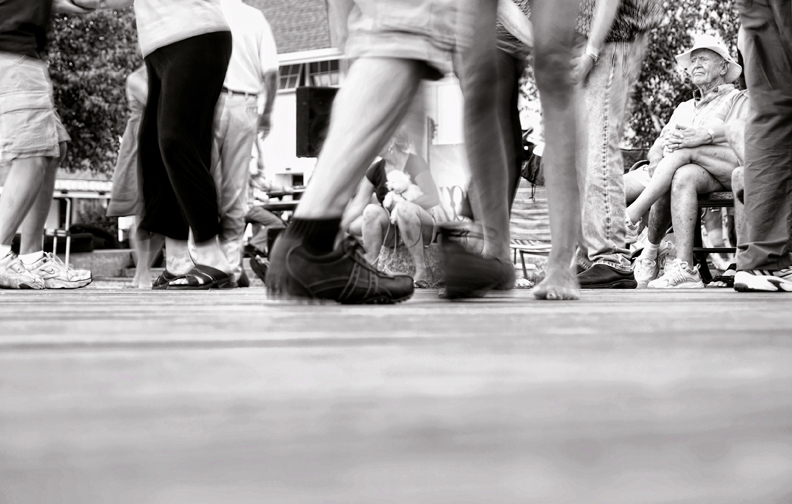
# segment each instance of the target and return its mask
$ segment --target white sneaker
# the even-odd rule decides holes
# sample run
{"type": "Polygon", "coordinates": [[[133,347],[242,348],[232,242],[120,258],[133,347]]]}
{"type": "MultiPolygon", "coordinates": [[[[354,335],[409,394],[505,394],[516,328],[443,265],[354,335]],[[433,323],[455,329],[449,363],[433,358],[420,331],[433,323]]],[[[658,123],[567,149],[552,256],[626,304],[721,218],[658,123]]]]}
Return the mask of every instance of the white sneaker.
{"type": "Polygon", "coordinates": [[[635,262],[633,271],[635,279],[637,282],[637,288],[642,289],[647,288],[648,283],[656,278],[658,274],[658,269],[657,261],[651,259],[638,257],[635,262]]]}
{"type": "Polygon", "coordinates": [[[735,276],[734,281],[734,290],[741,292],[779,292],[781,291],[792,292],[792,267],[786,269],[777,271],[759,270],[754,270],[738,271],[735,276]]]}
{"type": "Polygon", "coordinates": [[[90,284],[92,280],[92,276],[90,271],[68,267],[55,255],[48,252],[44,252],[41,258],[29,265],[27,267],[32,274],[38,276],[44,283],[45,288],[50,289],[71,289],[80,288],[90,284]]]}
{"type": "Polygon", "coordinates": [[[705,288],[704,284],[701,279],[698,269],[698,265],[692,268],[689,267],[688,263],[676,259],[669,264],[663,276],[648,283],[648,288],[652,289],[689,288],[705,288]]]}
{"type": "Polygon", "coordinates": [[[667,240],[663,240],[659,248],[657,261],[659,274],[664,273],[665,269],[669,267],[677,257],[677,250],[675,244],[672,242],[667,240]]]}
{"type": "Polygon", "coordinates": [[[3,257],[0,257],[0,288],[13,289],[43,289],[45,286],[43,280],[36,275],[30,272],[26,266],[19,260],[17,255],[12,252],[10,252],[3,257]]]}

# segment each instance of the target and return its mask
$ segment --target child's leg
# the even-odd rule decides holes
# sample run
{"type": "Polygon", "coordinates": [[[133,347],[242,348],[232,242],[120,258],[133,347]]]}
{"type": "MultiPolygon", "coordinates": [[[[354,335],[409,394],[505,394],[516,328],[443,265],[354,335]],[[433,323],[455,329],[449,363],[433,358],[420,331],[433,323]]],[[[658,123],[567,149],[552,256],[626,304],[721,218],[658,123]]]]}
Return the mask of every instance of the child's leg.
{"type": "Polygon", "coordinates": [[[658,199],[670,189],[673,176],[677,169],[691,162],[691,156],[692,149],[680,149],[666,155],[657,166],[648,186],[627,209],[627,215],[632,223],[637,223],[641,218],[658,199]]]}

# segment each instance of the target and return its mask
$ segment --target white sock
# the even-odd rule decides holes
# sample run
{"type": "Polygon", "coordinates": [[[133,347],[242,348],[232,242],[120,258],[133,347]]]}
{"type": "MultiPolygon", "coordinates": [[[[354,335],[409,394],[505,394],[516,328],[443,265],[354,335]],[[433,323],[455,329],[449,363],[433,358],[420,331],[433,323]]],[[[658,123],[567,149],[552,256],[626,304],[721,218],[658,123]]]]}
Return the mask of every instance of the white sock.
{"type": "Polygon", "coordinates": [[[26,265],[30,265],[38,260],[43,257],[43,251],[36,252],[22,255],[18,255],[21,262],[26,265]]]}
{"type": "Polygon", "coordinates": [[[11,246],[9,245],[0,245],[0,258],[3,258],[11,252],[11,246]]]}
{"type": "Polygon", "coordinates": [[[654,260],[657,258],[659,249],[660,248],[660,244],[647,243],[643,250],[641,254],[641,258],[654,260]]]}

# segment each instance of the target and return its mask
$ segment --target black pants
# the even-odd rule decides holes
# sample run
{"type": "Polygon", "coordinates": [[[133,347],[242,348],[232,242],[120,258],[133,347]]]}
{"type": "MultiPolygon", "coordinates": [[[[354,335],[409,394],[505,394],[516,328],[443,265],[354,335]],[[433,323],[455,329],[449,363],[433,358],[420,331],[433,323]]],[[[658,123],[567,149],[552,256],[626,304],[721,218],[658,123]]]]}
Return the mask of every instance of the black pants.
{"type": "Polygon", "coordinates": [[[792,216],[792,0],[740,0],[741,19],[745,34],[745,72],[752,109],[745,131],[745,212],[744,243],[739,243],[738,270],[764,269],[777,270],[792,266],[792,250],[790,246],[790,220],[792,216]]]}
{"type": "Polygon", "coordinates": [[[203,242],[219,234],[220,229],[216,187],[210,172],[214,109],[223,85],[232,47],[231,33],[226,31],[211,33],[189,38],[158,49],[145,58],[148,77],[148,98],[141,122],[139,136],[139,172],[141,176],[140,184],[144,205],[140,228],[179,240],[186,240],[191,228],[196,242],[203,242]]]}

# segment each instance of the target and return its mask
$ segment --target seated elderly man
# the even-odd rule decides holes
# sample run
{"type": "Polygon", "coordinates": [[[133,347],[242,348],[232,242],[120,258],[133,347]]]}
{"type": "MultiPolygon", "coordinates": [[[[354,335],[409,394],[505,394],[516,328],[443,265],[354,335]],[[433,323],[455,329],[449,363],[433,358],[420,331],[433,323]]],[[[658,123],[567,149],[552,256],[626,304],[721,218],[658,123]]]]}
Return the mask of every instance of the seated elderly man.
{"type": "Polygon", "coordinates": [[[704,286],[697,268],[693,266],[693,245],[697,208],[697,195],[716,191],[731,190],[732,171],[741,163],[727,141],[727,124],[746,118],[748,111],[747,92],[737,90],[732,83],[739,77],[742,69],[731,57],[723,44],[710,36],[700,36],[693,48],[677,57],[679,64],[687,69],[697,90],[693,99],[683,103],[677,108],[650,150],[648,167],[625,175],[625,191],[628,202],[633,201],[627,210],[628,231],[637,231],[637,222],[650,206],[648,242],[635,264],[634,273],[639,288],[696,288],[704,286]],[[666,267],[664,275],[658,279],[658,254],[662,254],[661,243],[671,218],[676,239],[677,258],[666,267]]]}

